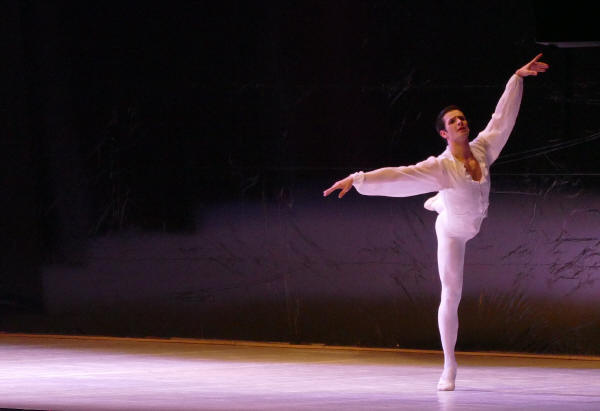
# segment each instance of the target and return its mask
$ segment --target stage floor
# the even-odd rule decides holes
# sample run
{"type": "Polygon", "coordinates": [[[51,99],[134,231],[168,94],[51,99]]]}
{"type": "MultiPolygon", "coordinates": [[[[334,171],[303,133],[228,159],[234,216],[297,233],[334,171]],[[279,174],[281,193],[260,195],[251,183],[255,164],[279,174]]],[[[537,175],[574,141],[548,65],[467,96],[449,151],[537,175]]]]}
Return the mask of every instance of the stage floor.
{"type": "Polygon", "coordinates": [[[24,409],[85,410],[433,410],[542,410],[600,410],[600,358],[550,358],[493,355],[460,354],[457,390],[453,392],[436,392],[436,384],[441,371],[442,357],[440,352],[331,348],[320,346],[287,346],[283,344],[257,344],[220,341],[97,338],[0,334],[0,407],[24,409]]]}

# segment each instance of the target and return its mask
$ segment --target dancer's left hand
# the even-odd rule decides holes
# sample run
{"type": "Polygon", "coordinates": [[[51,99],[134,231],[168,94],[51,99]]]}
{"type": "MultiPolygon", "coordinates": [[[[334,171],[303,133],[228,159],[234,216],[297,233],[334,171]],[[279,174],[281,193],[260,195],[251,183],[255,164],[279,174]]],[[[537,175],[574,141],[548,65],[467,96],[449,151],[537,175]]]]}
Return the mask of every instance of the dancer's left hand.
{"type": "Polygon", "coordinates": [[[515,74],[521,77],[533,76],[537,76],[538,73],[545,72],[550,66],[546,63],[538,61],[541,57],[543,53],[540,53],[531,61],[516,71],[515,74]]]}

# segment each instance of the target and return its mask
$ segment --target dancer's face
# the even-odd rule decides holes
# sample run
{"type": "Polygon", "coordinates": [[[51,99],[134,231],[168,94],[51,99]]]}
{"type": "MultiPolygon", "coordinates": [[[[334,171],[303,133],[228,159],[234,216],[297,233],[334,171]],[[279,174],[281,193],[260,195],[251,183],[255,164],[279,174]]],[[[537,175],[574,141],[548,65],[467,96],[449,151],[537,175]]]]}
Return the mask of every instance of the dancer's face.
{"type": "Polygon", "coordinates": [[[440,135],[444,138],[449,142],[456,142],[466,140],[468,140],[470,129],[469,131],[468,123],[464,114],[459,110],[453,110],[444,114],[443,118],[445,126],[445,130],[440,130],[440,135]]]}

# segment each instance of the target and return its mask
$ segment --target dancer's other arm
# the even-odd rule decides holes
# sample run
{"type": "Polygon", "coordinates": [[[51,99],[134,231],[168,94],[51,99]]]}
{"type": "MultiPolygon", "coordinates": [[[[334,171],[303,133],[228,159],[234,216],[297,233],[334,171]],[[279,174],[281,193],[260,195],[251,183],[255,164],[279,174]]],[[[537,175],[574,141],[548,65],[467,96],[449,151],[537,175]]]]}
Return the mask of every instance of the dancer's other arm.
{"type": "Polygon", "coordinates": [[[486,127],[479,135],[477,140],[485,143],[487,152],[490,159],[490,164],[496,160],[507,141],[510,134],[514,126],[519,110],[522,97],[523,87],[523,77],[535,76],[539,73],[545,72],[548,68],[548,64],[539,61],[542,55],[541,52],[532,60],[517,70],[507,83],[505,90],[498,103],[490,121],[486,127]]]}

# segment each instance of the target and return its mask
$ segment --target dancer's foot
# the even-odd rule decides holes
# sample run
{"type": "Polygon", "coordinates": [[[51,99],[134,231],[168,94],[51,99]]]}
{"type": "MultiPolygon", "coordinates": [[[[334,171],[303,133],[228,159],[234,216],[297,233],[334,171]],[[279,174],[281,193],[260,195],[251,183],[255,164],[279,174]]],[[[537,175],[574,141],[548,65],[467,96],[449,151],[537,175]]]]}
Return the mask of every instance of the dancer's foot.
{"type": "Polygon", "coordinates": [[[440,391],[454,391],[455,389],[455,381],[440,379],[437,386],[437,390],[440,391]]]}
{"type": "Polygon", "coordinates": [[[438,391],[453,391],[455,388],[455,382],[457,370],[456,364],[451,366],[445,367],[444,366],[444,370],[441,376],[437,386],[438,391]]]}

